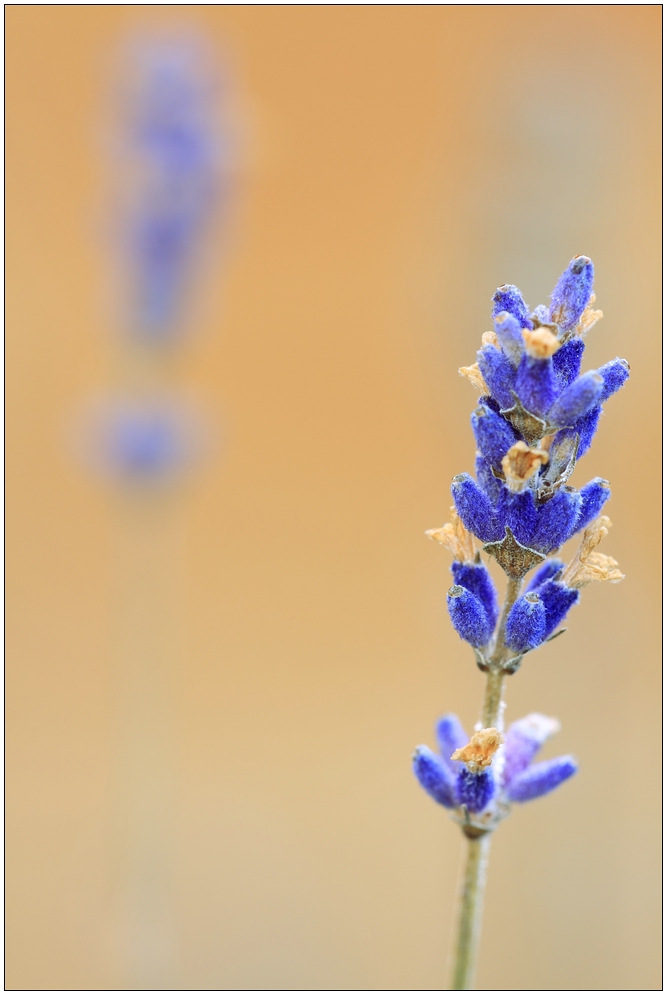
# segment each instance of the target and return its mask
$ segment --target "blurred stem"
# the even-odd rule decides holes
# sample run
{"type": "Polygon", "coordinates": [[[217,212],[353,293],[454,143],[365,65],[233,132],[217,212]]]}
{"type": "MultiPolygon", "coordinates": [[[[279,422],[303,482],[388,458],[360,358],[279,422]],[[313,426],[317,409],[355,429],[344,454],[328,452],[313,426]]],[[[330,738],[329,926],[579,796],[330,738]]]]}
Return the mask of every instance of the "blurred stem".
{"type": "Polygon", "coordinates": [[[458,933],[456,941],[455,956],[451,990],[472,990],[476,963],[476,957],[482,917],[484,890],[491,836],[488,832],[480,836],[466,839],[466,860],[459,912],[458,933]]]}

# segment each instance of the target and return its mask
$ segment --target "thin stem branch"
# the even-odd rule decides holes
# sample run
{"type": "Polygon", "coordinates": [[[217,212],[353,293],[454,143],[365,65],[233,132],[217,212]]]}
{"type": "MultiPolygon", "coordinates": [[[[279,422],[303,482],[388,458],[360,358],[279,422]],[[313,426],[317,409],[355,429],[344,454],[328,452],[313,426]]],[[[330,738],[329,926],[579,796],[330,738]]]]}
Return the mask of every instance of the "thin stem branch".
{"type": "Polygon", "coordinates": [[[467,851],[463,883],[460,900],[459,923],[451,990],[471,990],[473,986],[478,943],[481,926],[484,891],[491,835],[487,833],[477,838],[466,838],[467,851]]]}

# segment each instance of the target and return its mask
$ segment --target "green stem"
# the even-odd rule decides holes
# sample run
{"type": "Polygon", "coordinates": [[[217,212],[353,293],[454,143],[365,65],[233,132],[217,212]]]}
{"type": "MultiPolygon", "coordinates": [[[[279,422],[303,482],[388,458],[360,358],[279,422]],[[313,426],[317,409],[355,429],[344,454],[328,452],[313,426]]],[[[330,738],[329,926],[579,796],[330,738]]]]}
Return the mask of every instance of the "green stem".
{"type": "Polygon", "coordinates": [[[455,959],[451,990],[472,990],[473,986],[478,943],[481,926],[485,880],[491,838],[490,834],[486,833],[478,837],[466,839],[467,852],[463,884],[460,903],[458,934],[455,951],[455,959]]]}

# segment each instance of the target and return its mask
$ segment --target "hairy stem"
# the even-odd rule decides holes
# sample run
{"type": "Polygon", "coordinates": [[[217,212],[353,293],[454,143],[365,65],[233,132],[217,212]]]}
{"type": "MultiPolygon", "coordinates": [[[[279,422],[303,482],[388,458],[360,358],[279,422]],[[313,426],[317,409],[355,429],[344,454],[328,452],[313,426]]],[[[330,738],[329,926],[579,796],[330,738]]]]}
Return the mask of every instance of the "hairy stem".
{"type": "MultiPolygon", "coordinates": [[[[470,829],[465,830],[467,851],[460,905],[453,977],[451,990],[472,990],[477,949],[480,934],[484,891],[491,836],[490,831],[473,835],[470,829]]],[[[502,665],[512,655],[506,646],[505,635],[507,617],[521,590],[523,580],[509,577],[495,648],[490,660],[482,709],[481,721],[484,728],[494,727],[502,731],[503,719],[503,704],[502,699],[505,676],[502,665]]]]}
{"type": "Polygon", "coordinates": [[[501,670],[497,671],[491,671],[488,673],[481,718],[483,728],[489,728],[493,727],[502,731],[502,698],[505,675],[501,670]]]}
{"type": "Polygon", "coordinates": [[[481,926],[484,890],[491,836],[487,833],[475,838],[466,838],[467,851],[463,883],[460,902],[458,934],[456,941],[455,954],[451,990],[471,990],[473,986],[478,942],[481,926]]]}

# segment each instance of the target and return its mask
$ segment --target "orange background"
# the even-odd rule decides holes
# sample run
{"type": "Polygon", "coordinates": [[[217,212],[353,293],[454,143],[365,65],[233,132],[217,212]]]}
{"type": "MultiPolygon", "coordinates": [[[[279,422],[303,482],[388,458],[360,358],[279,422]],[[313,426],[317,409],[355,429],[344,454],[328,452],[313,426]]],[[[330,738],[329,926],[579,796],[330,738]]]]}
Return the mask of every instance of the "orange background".
{"type": "Polygon", "coordinates": [[[623,355],[633,368],[630,384],[610,402],[596,441],[572,482],[610,478],[614,528],[603,549],[621,562],[625,583],[587,588],[565,636],[530,656],[507,687],[508,722],[532,710],[559,716],[564,729],[544,755],[573,752],[582,764],[578,776],[555,795],[516,809],[493,842],[478,981],[479,989],[654,989],[659,987],[659,496],[657,444],[660,338],[660,5],[226,6],[11,6],[7,8],[7,988],[443,989],[460,850],[459,831],[411,779],[410,755],[442,711],[456,710],[470,729],[477,718],[484,680],[446,618],[449,554],[422,535],[448,518],[450,478],[473,465],[472,389],[455,371],[474,360],[496,285],[517,282],[531,305],[544,302],[571,255],[584,252],[595,260],[597,303],[606,317],[590,334],[586,369],[623,355]],[[162,378],[201,400],[218,448],[180,493],[133,504],[85,472],[69,440],[91,396],[115,388],[122,345],[103,294],[110,259],[100,232],[106,210],[102,126],[114,50],[132,30],[164,25],[195,27],[226,62],[240,138],[230,248],[212,258],[194,333],[163,367],[162,378]]]}

